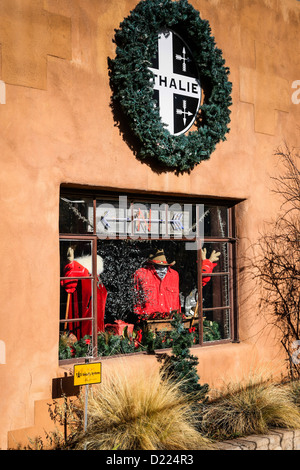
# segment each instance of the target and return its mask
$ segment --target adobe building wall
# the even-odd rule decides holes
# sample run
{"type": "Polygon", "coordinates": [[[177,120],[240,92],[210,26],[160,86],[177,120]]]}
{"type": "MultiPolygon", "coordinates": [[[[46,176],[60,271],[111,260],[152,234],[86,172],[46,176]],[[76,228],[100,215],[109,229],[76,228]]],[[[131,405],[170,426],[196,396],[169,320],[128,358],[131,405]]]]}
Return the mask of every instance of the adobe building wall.
{"type": "MultiPolygon", "coordinates": [[[[280,202],[272,193],[272,177],[281,171],[273,151],[286,141],[290,147],[299,147],[300,104],[292,102],[293,84],[299,78],[299,52],[300,3],[293,0],[193,0],[189,1],[211,25],[212,32],[231,72],[230,80],[233,84],[230,133],[224,143],[219,144],[209,160],[200,164],[189,174],[176,175],[172,172],[156,173],[147,165],[137,160],[116,127],[110,105],[111,95],[108,78],[107,57],[114,57],[115,47],[112,41],[115,29],[137,4],[135,0],[2,0],[0,6],[0,74],[2,97],[0,108],[0,192],[1,210],[0,251],[2,272],[0,294],[1,313],[0,404],[0,448],[6,449],[8,432],[34,426],[34,403],[51,397],[52,379],[65,373],[58,365],[59,301],[59,260],[58,225],[60,184],[67,183],[89,187],[154,192],[160,194],[192,195],[242,199],[237,208],[238,253],[240,266],[247,249],[257,238],[265,223],[276,216],[280,202]]],[[[284,370],[284,363],[274,332],[266,329],[263,317],[258,310],[258,297],[251,294],[252,284],[239,283],[240,343],[205,347],[192,349],[199,358],[199,374],[203,383],[218,386],[228,378],[240,378],[259,365],[268,366],[277,373],[284,370]]],[[[133,369],[145,361],[155,363],[155,357],[127,357],[126,367],[133,369]]],[[[104,371],[114,369],[114,359],[104,360],[104,371]]]]}

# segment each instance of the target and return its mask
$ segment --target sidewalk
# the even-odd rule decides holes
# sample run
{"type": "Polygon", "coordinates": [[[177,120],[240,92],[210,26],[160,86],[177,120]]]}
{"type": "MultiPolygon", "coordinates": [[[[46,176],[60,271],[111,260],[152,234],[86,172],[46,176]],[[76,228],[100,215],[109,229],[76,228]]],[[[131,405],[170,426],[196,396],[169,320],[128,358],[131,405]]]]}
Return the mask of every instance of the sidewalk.
{"type": "Polygon", "coordinates": [[[273,428],[269,434],[265,435],[254,435],[236,439],[224,441],[217,444],[218,450],[300,450],[300,430],[296,430],[273,428]]]}

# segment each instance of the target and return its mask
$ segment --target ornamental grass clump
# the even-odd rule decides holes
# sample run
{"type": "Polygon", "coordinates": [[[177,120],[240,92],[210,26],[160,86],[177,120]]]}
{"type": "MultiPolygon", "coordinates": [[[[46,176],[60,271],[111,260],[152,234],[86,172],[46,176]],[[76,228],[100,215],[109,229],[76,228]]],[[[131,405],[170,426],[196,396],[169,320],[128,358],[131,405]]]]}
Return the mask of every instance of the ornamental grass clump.
{"type": "Polygon", "coordinates": [[[300,410],[300,380],[294,380],[289,383],[288,386],[290,388],[291,396],[293,401],[299,408],[300,410]]]}
{"type": "Polygon", "coordinates": [[[129,377],[125,372],[113,375],[98,386],[94,386],[91,390],[88,402],[88,423],[86,431],[76,436],[71,447],[77,450],[83,449],[92,450],[198,450],[212,448],[211,441],[200,434],[196,429],[195,418],[189,404],[189,400],[180,393],[178,385],[162,379],[158,372],[152,373],[137,372],[129,377]]]}
{"type": "Polygon", "coordinates": [[[219,440],[255,434],[266,434],[272,428],[277,427],[295,429],[300,429],[300,410],[294,398],[290,387],[282,384],[273,383],[269,381],[264,382],[261,380],[255,383],[252,379],[244,384],[229,384],[224,391],[220,392],[218,397],[212,399],[203,412],[202,417],[202,432],[206,432],[210,437],[219,440]]]}

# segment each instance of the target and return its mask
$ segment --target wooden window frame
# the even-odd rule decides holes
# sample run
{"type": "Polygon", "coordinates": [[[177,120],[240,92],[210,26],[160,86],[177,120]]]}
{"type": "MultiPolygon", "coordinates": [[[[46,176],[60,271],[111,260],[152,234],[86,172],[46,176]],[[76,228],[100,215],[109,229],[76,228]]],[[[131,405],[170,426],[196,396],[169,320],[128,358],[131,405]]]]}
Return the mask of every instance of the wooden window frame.
{"type": "MultiPolygon", "coordinates": [[[[146,204],[147,203],[166,204],[166,211],[170,204],[178,203],[183,204],[206,204],[211,206],[226,207],[228,211],[228,233],[226,237],[204,236],[203,241],[196,236],[192,239],[178,238],[168,238],[172,240],[190,242],[195,242],[198,244],[197,251],[198,274],[199,322],[198,320],[199,343],[195,344],[193,348],[216,345],[235,342],[239,342],[236,270],[237,250],[237,243],[235,223],[235,206],[238,201],[218,199],[204,199],[200,197],[191,198],[168,196],[165,195],[149,196],[145,194],[125,194],[130,201],[131,207],[136,203],[146,204]],[[210,273],[208,277],[228,275],[229,280],[229,291],[230,305],[221,307],[203,308],[202,301],[202,267],[201,242],[206,243],[226,243],[228,247],[229,270],[226,272],[210,273]],[[212,310],[230,310],[230,337],[214,341],[203,341],[203,312],[212,310]]],[[[59,238],[60,241],[90,241],[92,244],[92,251],[93,267],[95,267],[97,262],[97,241],[103,239],[109,239],[107,235],[96,234],[96,213],[97,201],[102,201],[116,199],[117,201],[120,194],[116,192],[92,192],[74,189],[62,189],[61,194],[66,197],[76,196],[80,195],[93,200],[93,232],[89,232],[80,234],[68,233],[60,233],[59,238]]],[[[98,357],[97,344],[97,325],[96,302],[93,300],[97,298],[97,275],[94,271],[90,277],[92,284],[93,299],[92,306],[92,348],[94,360],[98,357]]],[[[86,359],[77,357],[72,359],[60,360],[60,364],[84,361],[86,359]]],[[[151,237],[151,240],[158,240],[169,241],[164,237],[159,236],[156,238],[151,237]]],[[[115,236],[110,239],[117,239],[124,240],[124,236],[115,236]]],[[[88,319],[75,319],[72,321],[84,321],[88,319]]],[[[65,319],[60,319],[60,323],[64,323],[65,319]]],[[[132,234],[127,237],[134,238],[132,234]]]]}

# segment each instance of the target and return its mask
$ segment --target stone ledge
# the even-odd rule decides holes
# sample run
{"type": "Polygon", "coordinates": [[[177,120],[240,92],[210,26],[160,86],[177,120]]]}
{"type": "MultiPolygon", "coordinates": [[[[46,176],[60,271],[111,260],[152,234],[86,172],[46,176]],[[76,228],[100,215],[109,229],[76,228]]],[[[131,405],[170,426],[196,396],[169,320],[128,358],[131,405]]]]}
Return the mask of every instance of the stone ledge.
{"type": "Polygon", "coordinates": [[[220,450],[300,450],[300,430],[295,430],[274,428],[266,435],[253,435],[235,439],[223,441],[217,444],[217,449],[220,450]]]}

